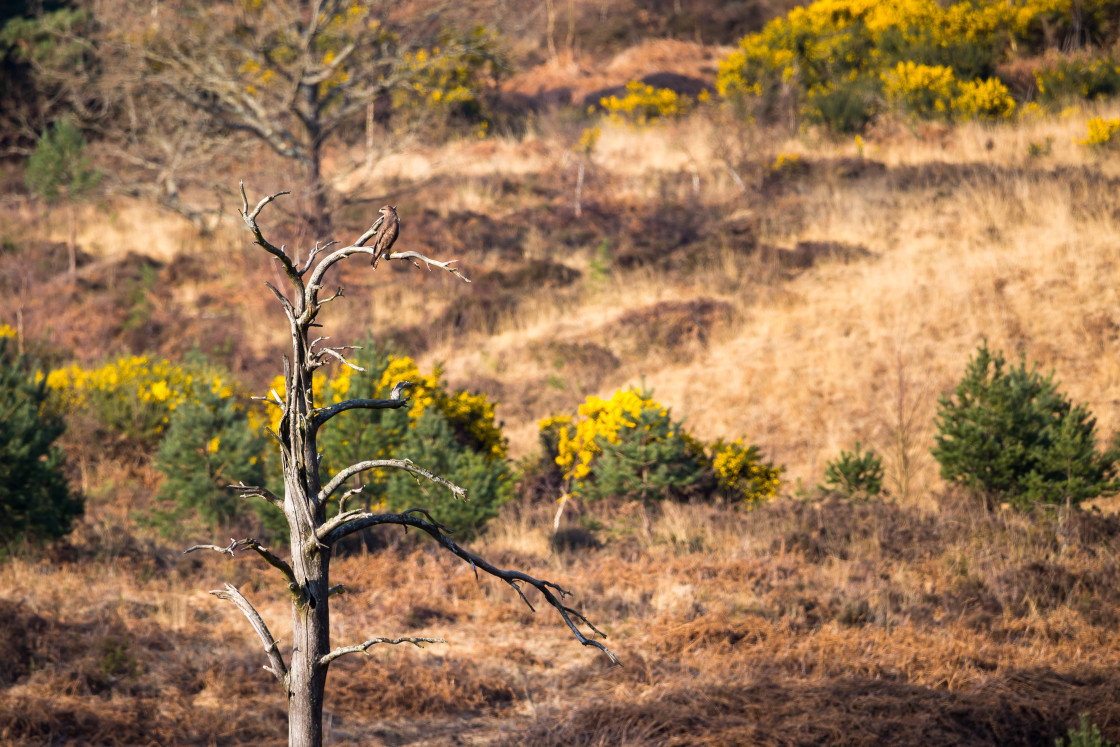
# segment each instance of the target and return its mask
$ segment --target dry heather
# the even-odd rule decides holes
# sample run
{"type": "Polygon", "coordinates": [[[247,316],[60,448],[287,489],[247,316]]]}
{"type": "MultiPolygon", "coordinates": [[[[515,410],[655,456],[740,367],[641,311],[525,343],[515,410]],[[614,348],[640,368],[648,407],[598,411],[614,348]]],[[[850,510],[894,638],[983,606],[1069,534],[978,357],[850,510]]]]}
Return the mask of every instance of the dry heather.
{"type": "MultiPolygon", "coordinates": [[[[782,501],[745,514],[718,507],[665,506],[647,539],[636,514],[623,508],[597,510],[603,549],[548,550],[549,505],[509,511],[479,544],[486,555],[558,579],[576,591],[580,606],[606,631],[625,665],[618,669],[573,642],[553,615],[529,613],[510,590],[483,580],[432,547],[387,536],[383,551],[336,560],[335,577],[351,586],[333,615],[335,641],[389,633],[445,637],[448,643],[419,650],[385,648],[334,671],[328,686],[330,744],[908,744],[1051,744],[1085,711],[1110,735],[1120,727],[1115,626],[1120,620],[1120,520],[1090,513],[1028,517],[984,514],[946,495],[939,514],[882,503],[782,501]]],[[[187,558],[154,546],[86,530],[48,560],[16,559],[0,569],[0,642],[7,656],[0,697],[0,740],[10,745],[281,744],[285,733],[283,706],[254,638],[236,611],[203,593],[228,579],[239,585],[285,639],[285,605],[274,579],[247,559],[187,558]]]]}
{"type": "MultiPolygon", "coordinates": [[[[1120,523],[1095,513],[985,516],[945,489],[929,456],[936,398],[953,384],[980,341],[1054,370],[1065,392],[1097,415],[1102,440],[1120,427],[1117,160],[1073,145],[1091,115],[1117,116],[1114,107],[996,126],[880,126],[862,145],[742,125],[714,112],[643,130],[608,126],[590,158],[579,216],[575,215],[576,143],[586,122],[543,111],[523,137],[415,147],[380,160],[366,203],[339,212],[340,239],[358,235],[383,200],[397,205],[404,224],[400,246],[461,259],[470,287],[410,267],[350,268],[339,278],[348,295],[321,318],[335,340],[360,338],[370,328],[428,366],[443,362],[448,380],[495,397],[516,457],[535,450],[538,419],[642,380],[703,439],[744,437],[785,468],[786,493],[816,485],[828,460],[858,440],[883,454],[895,503],[779,500],[748,514],[724,507],[666,506],[648,538],[626,507],[598,508],[553,551],[547,539],[553,504],[512,507],[479,543],[491,558],[561,580],[610,637],[626,666],[615,670],[575,644],[547,612],[530,615],[512,594],[424,546],[387,538],[383,552],[340,559],[334,573],[355,590],[337,604],[335,641],[390,634],[444,636],[450,643],[423,651],[386,649],[341,665],[328,684],[331,744],[1050,744],[1085,712],[1113,739],[1120,737],[1118,654],[1120,523]],[[1049,155],[1029,156],[1030,145],[1050,142],[1049,155]]],[[[272,579],[246,560],[184,558],[135,529],[156,485],[145,455],[115,452],[107,459],[88,443],[74,451],[73,478],[92,495],[87,519],[70,544],[0,565],[0,742],[17,745],[280,744],[284,710],[244,621],[204,592],[231,580],[251,597],[284,640],[287,612],[272,579]]],[[[84,214],[77,280],[67,281],[64,224],[9,201],[0,215],[0,288],[19,301],[15,323],[44,360],[93,360],[121,351],[212,354],[254,388],[276,375],[284,330],[262,282],[278,279],[233,224],[200,238],[172,219],[134,206],[101,204],[84,214]]],[[[262,171],[248,178],[254,192],[294,186],[262,156],[262,171]]],[[[312,239],[281,223],[269,234],[305,252],[312,239]]],[[[559,85],[547,61],[524,90],[559,85]]],[[[697,70],[706,58],[684,42],[668,45],[697,70]]],[[[643,62],[622,56],[614,73],[629,78],[643,62]]],[[[333,158],[359,164],[365,154],[335,153],[333,158]]],[[[579,74],[588,90],[606,81],[579,74]]]]}

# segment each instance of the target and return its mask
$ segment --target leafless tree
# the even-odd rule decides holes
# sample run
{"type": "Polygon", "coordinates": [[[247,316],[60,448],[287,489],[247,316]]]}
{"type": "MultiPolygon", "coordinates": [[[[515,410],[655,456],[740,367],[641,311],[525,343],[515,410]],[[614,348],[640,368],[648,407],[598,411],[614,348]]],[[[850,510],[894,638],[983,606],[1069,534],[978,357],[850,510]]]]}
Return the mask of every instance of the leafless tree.
{"type": "Polygon", "coordinates": [[[306,201],[301,213],[318,237],[329,236],[335,185],[377,161],[372,151],[363,159],[337,159],[328,174],[325,167],[326,148],[364,141],[370,151],[400,141],[377,133],[375,109],[383,115],[445,69],[469,62],[480,76],[497,76],[506,64],[487,34],[452,33],[434,7],[421,13],[390,0],[246,0],[236,3],[216,3],[199,0],[160,0],[138,15],[133,4],[115,1],[125,25],[110,27],[104,34],[105,55],[113,56],[112,75],[120,87],[135,92],[124,111],[134,138],[119,143],[118,155],[153,178],[133,180],[134,189],[149,181],[159,187],[157,195],[166,205],[199,222],[194,202],[186,194],[189,180],[199,180],[198,159],[208,164],[228,153],[244,153],[245,143],[262,146],[297,175],[306,201]],[[140,35],[132,27],[138,19],[145,32],[140,35]]]}
{"type": "Polygon", "coordinates": [[[406,459],[374,459],[358,462],[339,471],[326,485],[321,484],[317,438],[320,429],[341,413],[349,410],[397,408],[407,405],[409,382],[397,382],[388,399],[352,399],[323,407],[316,402],[312,387],[313,372],[330,362],[352,365],[344,356],[349,348],[325,346],[325,337],[311,337],[322,305],[342,297],[343,289],[321,298],[325,275],[333,266],[355,255],[381,254],[372,259],[409,261],[417,265],[446,270],[468,282],[450,262],[436,261],[413,251],[391,251],[392,241],[379,241],[367,246],[378,234],[384,216],[349,246],[315,247],[300,267],[285,250],[265,238],[257,222],[260,212],[284,192],[264,197],[251,209],[242,184],[242,216],[257,245],[279,262],[289,283],[288,293],[266,282],[284,310],[292,346],[283,361],[285,395],[272,390],[266,400],[283,412],[277,432],[269,431],[280,450],[284,479],[283,498],[260,486],[239,484],[231,487],[243,495],[264,500],[283,511],[290,530],[291,561],[285,560],[254,539],[232,540],[228,546],[196,545],[186,552],[207,549],[233,555],[240,549],[250,549],[282,575],[291,599],[293,614],[293,639],[289,662],[248,598],[232,585],[210,593],[234,603],[249,621],[260,640],[269,662],[265,669],[272,673],[286,693],[289,711],[289,744],[300,747],[322,744],[322,712],[329,664],[345,654],[364,652],[376,644],[427,643],[437,639],[402,637],[373,637],[359,643],[332,648],[330,641],[330,597],[338,588],[331,585],[329,571],[332,547],[348,535],[380,525],[411,527],[429,535],[441,547],[470,564],[477,575],[480,571],[507,582],[529,607],[528,586],[537,591],[556,611],[580,643],[600,649],[616,664],[618,659],[600,642],[584,635],[581,625],[603,638],[584,616],[564,601],[570,592],[552,582],[532,577],[522,571],[501,569],[456,543],[442,525],[421,507],[398,513],[375,513],[368,508],[346,509],[346,499],[362,488],[345,489],[349,478],[371,469],[399,469],[440,486],[466,501],[466,490],[406,459]],[[328,505],[338,507],[328,516],[328,505]]]}

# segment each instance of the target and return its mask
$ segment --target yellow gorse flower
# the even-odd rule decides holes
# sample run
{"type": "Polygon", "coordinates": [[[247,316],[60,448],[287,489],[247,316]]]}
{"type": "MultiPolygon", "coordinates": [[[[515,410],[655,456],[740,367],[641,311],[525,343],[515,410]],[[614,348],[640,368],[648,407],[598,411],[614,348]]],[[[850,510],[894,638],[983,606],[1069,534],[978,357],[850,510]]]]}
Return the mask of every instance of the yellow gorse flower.
{"type": "Polygon", "coordinates": [[[555,461],[563,470],[565,478],[580,480],[590,475],[592,462],[600,450],[597,439],[602,438],[609,443],[618,443],[620,433],[624,428],[636,428],[640,413],[646,409],[653,409],[663,418],[669,417],[668,410],[654,400],[631,389],[617,391],[608,401],[592,396],[579,406],[578,413],[582,419],[573,426],[572,419],[563,417],[551,418],[541,422],[541,429],[557,428],[558,454],[555,461]]]}
{"type": "Polygon", "coordinates": [[[235,397],[234,388],[217,374],[173,364],[166,359],[158,359],[145,356],[125,356],[95,368],[86,368],[76,364],[48,372],[45,377],[47,387],[52,390],[63,408],[71,410],[93,407],[103,421],[143,437],[159,434],[165,428],[171,412],[184,403],[200,403],[206,394],[223,400],[235,397]]]}
{"type": "Polygon", "coordinates": [[[921,50],[950,50],[1030,44],[1040,24],[1069,15],[1071,0],[968,0],[947,5],[931,0],[819,0],[770,22],[758,32],[742,38],[737,49],[720,62],[715,86],[721,95],[767,96],[796,91],[818,101],[841,86],[865,81],[864,90],[882,91],[886,99],[919,117],[1008,118],[1015,107],[1005,87],[993,77],[959,81],[953,69],[910,56],[921,50]]]}
{"type": "Polygon", "coordinates": [[[714,448],[712,465],[721,489],[748,503],[752,504],[775,497],[780,487],[780,477],[782,469],[765,463],[758,457],[757,449],[745,445],[740,438],[732,442],[717,444],[714,448]]]}
{"type": "Polygon", "coordinates": [[[670,89],[664,88],[659,89],[639,81],[630,81],[625,88],[625,94],[621,97],[614,95],[600,99],[600,104],[607,113],[611,121],[642,126],[654,121],[679,117],[687,113],[692,107],[692,101],[689,97],[681,95],[670,89]]]}
{"type": "Polygon", "coordinates": [[[601,128],[597,126],[593,126],[584,129],[577,144],[573,146],[573,150],[578,153],[588,156],[593,152],[601,136],[602,132],[601,128]]]}
{"type": "Polygon", "coordinates": [[[1087,137],[1080,139],[1074,139],[1077,143],[1088,147],[1103,148],[1112,144],[1120,139],[1116,137],[1120,130],[1120,118],[1106,119],[1098,116],[1089,120],[1087,124],[1087,137]]]}

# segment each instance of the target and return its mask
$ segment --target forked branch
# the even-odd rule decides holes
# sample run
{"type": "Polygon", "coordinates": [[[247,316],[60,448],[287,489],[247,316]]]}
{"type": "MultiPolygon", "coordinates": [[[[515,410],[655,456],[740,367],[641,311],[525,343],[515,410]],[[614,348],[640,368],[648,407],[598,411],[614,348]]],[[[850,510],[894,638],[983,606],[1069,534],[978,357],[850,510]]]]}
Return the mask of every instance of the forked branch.
{"type": "Polygon", "coordinates": [[[210,550],[229,555],[233,558],[238,549],[247,548],[254,551],[270,565],[277,569],[285,576],[290,588],[297,585],[293,570],[290,565],[254,539],[249,538],[240,540],[232,539],[230,545],[223,547],[210,544],[201,544],[193,546],[184,551],[184,555],[199,550],[210,550]]]}
{"type": "Polygon", "coordinates": [[[434,521],[427,512],[419,509],[412,509],[398,514],[376,514],[363,510],[356,510],[339,516],[324,525],[319,538],[327,544],[332,544],[352,533],[377,525],[397,525],[417,528],[427,533],[448,551],[469,563],[477,574],[481,570],[509,584],[531,610],[536,612],[521,588],[522,583],[535,588],[550,605],[554,607],[577,640],[583,645],[599,648],[616,666],[620,664],[615,654],[600,642],[587,637],[580,629],[577,623],[583,624],[599,637],[606,638],[581,612],[564,604],[563,600],[573,593],[552,582],[535,578],[521,571],[499,569],[481,557],[461,547],[448,536],[446,528],[434,521]]]}
{"type": "Polygon", "coordinates": [[[240,212],[244,221],[255,239],[255,243],[281,261],[287,275],[298,282],[299,274],[297,269],[282,247],[275,246],[265,238],[256,220],[264,207],[279,197],[291,193],[286,191],[279,192],[262,198],[250,213],[248,201],[243,181],[239,183],[243,204],[240,212]]]}
{"type": "Polygon", "coordinates": [[[279,651],[278,644],[272,636],[263,620],[248,600],[233,586],[227,583],[224,590],[215,590],[208,592],[218,598],[231,601],[244,615],[248,620],[260,639],[269,658],[271,665],[262,667],[267,671],[271,672],[286,689],[288,685],[288,671],[282,656],[279,651]]]}

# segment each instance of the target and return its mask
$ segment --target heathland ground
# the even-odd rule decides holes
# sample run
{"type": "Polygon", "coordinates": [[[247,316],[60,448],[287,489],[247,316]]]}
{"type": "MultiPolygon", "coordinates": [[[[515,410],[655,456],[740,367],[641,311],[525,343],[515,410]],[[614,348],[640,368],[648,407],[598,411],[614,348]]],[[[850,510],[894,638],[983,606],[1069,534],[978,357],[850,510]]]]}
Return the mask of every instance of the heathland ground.
{"type": "MultiPolygon", "coordinates": [[[[496,562],[554,578],[570,589],[625,663],[618,669],[576,644],[547,612],[530,613],[511,592],[411,539],[379,534],[377,551],[351,553],[335,562],[335,577],[353,589],[336,604],[334,636],[419,635],[448,640],[422,650],[376,649],[335,669],[327,689],[329,744],[1052,744],[1086,712],[1108,737],[1120,737],[1116,632],[1120,599],[1120,523],[1106,498],[1093,510],[988,511],[944,480],[931,456],[937,398],[952,388],[979,343],[1036,363],[1096,416],[1102,445],[1120,426],[1120,304],[1118,278],[1120,160],[1078,144],[1091,117],[1120,115],[1116,103],[1087,103],[1058,114],[953,124],[886,118],[858,138],[781,125],[749,123],[716,106],[655,126],[604,124],[593,151],[576,153],[586,122],[561,110],[543,110],[520,132],[414,144],[379,159],[369,176],[379,202],[350,205],[336,216],[336,234],[358,235],[385,198],[403,218],[400,246],[459,260],[472,285],[410,267],[345,270],[346,295],[321,320],[335,340],[359,340],[370,329],[429,370],[439,363],[450,386],[485,392],[496,405],[514,460],[537,453],[539,420],[629,386],[646,386],[702,440],[745,438],[783,470],[781,496],[750,511],[703,504],[663,504],[646,530],[636,508],[623,503],[576,506],[566,543],[551,536],[556,495],[526,495],[506,505],[473,545],[496,562]],[[817,494],[826,463],[858,442],[883,455],[887,496],[858,503],[817,494]]],[[[205,593],[229,580],[250,595],[283,643],[288,613],[273,578],[246,558],[186,556],[140,521],[162,479],[146,453],[73,427],[65,438],[71,478],[87,497],[86,515],[68,540],[42,551],[20,553],[0,565],[0,741],[12,744],[282,744],[285,708],[244,619],[205,593]]],[[[207,235],[146,203],[109,197],[77,208],[78,274],[66,273],[67,220],[18,195],[19,169],[5,166],[0,271],[12,299],[3,318],[44,359],[92,364],[131,351],[182,359],[199,349],[261,394],[278,373],[286,327],[264,283],[277,274],[232,220],[207,235]]],[[[589,62],[559,54],[509,83],[530,92],[562,81],[579,94],[659,71],[701,76],[727,49],[662,39],[589,62]]],[[[237,173],[255,193],[299,188],[289,174],[269,163],[237,173]]],[[[338,148],[327,163],[360,162],[364,153],[338,148]]]]}

